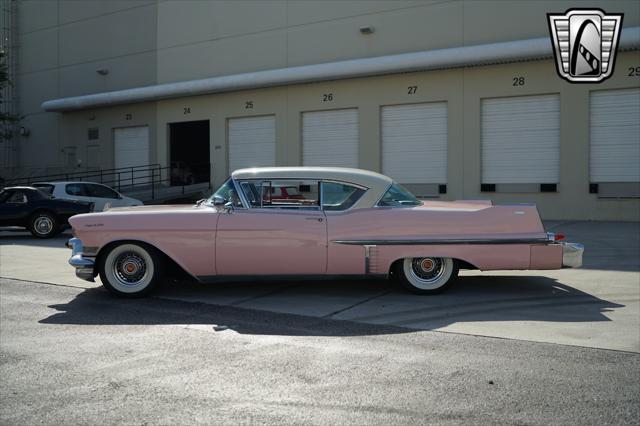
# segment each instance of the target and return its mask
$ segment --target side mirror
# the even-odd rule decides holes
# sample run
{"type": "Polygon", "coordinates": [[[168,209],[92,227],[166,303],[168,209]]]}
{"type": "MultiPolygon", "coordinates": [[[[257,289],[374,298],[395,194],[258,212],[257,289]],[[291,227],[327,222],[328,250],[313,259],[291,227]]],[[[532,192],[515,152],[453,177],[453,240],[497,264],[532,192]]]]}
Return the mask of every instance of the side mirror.
{"type": "Polygon", "coordinates": [[[225,206],[229,203],[228,200],[223,197],[219,196],[214,196],[213,203],[213,205],[218,207],[225,206]]]}

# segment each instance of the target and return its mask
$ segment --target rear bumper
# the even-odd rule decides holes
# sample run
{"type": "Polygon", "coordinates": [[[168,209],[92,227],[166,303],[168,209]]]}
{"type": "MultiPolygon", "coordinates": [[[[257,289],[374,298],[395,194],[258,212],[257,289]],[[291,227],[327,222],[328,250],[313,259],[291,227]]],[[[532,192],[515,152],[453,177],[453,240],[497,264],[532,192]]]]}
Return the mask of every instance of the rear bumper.
{"type": "Polygon", "coordinates": [[[76,269],[76,276],[87,281],[93,282],[95,275],[94,271],[95,265],[95,260],[87,257],[83,257],[83,245],[81,240],[77,238],[71,238],[65,245],[72,250],[72,255],[68,263],[76,269]]]}
{"type": "Polygon", "coordinates": [[[562,267],[569,268],[578,268],[582,266],[582,259],[584,251],[584,245],[577,243],[562,243],[562,267]]]}

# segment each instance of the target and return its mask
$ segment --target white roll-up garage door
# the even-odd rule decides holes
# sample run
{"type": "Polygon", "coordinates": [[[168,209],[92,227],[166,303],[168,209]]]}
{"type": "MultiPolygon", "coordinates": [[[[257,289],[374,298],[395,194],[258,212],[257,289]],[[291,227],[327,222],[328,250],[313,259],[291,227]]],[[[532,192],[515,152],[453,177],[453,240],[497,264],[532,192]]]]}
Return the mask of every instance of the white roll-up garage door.
{"type": "Polygon", "coordinates": [[[358,109],[344,109],[328,111],[306,112],[302,114],[303,166],[325,166],[358,167],[358,143],[359,139],[358,118],[358,109]]]}
{"type": "Polygon", "coordinates": [[[148,126],[138,126],[136,127],[114,128],[114,156],[115,168],[142,166],[150,164],[149,155],[149,130],[148,126]]]}
{"type": "Polygon", "coordinates": [[[640,88],[602,91],[595,91],[590,94],[590,181],[594,183],[619,182],[640,182],[640,88]]]}
{"type": "Polygon", "coordinates": [[[430,183],[443,184],[447,182],[447,106],[446,102],[393,106],[382,107],[382,169],[384,174],[401,183],[430,183]]]}
{"type": "Polygon", "coordinates": [[[536,183],[559,183],[560,121],[560,99],[558,94],[532,96],[489,99],[482,100],[482,182],[491,184],[536,183]]]}
{"type": "Polygon", "coordinates": [[[229,165],[229,171],[230,173],[238,169],[250,167],[262,167],[275,166],[276,134],[276,122],[274,114],[267,116],[236,118],[228,120],[229,165]]]}
{"type": "Polygon", "coordinates": [[[150,172],[144,166],[150,165],[149,140],[149,130],[148,126],[134,126],[136,127],[114,128],[114,167],[119,169],[131,167],[146,170],[133,173],[133,180],[131,173],[121,172],[118,178],[121,184],[134,185],[145,184],[149,182],[150,172]]]}

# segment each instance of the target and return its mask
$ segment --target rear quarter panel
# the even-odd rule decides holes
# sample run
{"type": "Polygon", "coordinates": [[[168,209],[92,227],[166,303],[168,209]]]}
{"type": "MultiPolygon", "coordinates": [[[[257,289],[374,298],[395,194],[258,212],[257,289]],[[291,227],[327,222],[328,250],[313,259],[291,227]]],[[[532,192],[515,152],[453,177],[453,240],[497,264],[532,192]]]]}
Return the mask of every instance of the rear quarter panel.
{"type": "MultiPolygon", "coordinates": [[[[503,206],[492,206],[487,204],[432,202],[426,202],[424,206],[413,208],[400,208],[378,207],[341,212],[327,212],[329,250],[328,273],[364,273],[364,248],[360,245],[343,245],[335,242],[352,240],[405,241],[428,239],[454,239],[534,239],[547,238],[535,206],[527,205],[503,206]]],[[[422,245],[390,245],[378,244],[370,253],[370,273],[387,274],[392,263],[399,259],[407,257],[451,257],[466,261],[482,270],[527,269],[531,267],[531,244],[446,244],[422,245]]],[[[556,253],[539,251],[536,255],[544,265],[550,266],[556,263],[556,253]]]]}

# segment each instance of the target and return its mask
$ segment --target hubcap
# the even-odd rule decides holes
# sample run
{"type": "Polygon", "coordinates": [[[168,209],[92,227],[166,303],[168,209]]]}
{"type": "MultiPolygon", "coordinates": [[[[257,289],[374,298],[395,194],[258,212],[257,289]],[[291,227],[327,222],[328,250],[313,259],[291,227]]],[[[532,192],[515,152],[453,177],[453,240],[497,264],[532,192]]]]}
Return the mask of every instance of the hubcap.
{"type": "Polygon", "coordinates": [[[432,259],[428,258],[424,258],[420,263],[420,267],[422,271],[426,272],[430,272],[434,269],[435,265],[435,263],[432,259]]]}
{"type": "Polygon", "coordinates": [[[114,263],[114,274],[117,280],[121,283],[128,286],[134,286],[142,282],[145,277],[147,269],[145,260],[135,252],[124,252],[117,257],[114,263]]]}
{"type": "Polygon", "coordinates": [[[445,271],[444,263],[441,258],[414,258],[412,261],[411,270],[412,274],[420,281],[424,283],[431,283],[437,281],[442,276],[445,271]]]}
{"type": "Polygon", "coordinates": [[[53,222],[50,218],[45,216],[41,216],[36,219],[34,225],[35,230],[40,234],[47,234],[52,231],[53,226],[53,222]]]}

